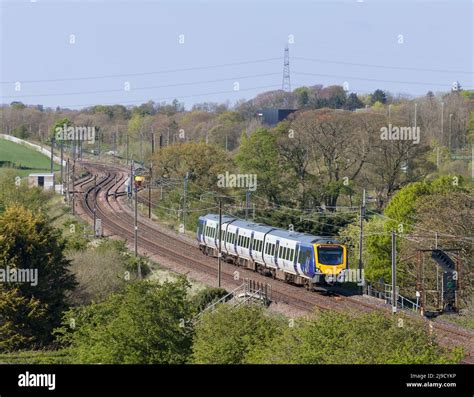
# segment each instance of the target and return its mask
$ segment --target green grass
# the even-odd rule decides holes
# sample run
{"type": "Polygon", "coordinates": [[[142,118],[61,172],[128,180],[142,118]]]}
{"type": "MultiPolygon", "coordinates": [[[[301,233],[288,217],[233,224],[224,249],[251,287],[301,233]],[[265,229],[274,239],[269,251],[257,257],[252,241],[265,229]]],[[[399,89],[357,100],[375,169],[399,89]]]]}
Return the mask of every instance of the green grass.
{"type": "MultiPolygon", "coordinates": [[[[7,161],[14,164],[13,168],[18,175],[22,177],[26,176],[31,173],[44,173],[50,171],[50,158],[26,146],[2,139],[0,139],[0,162],[7,161]],[[24,167],[27,169],[22,169],[19,167],[24,167]]],[[[13,169],[6,167],[0,167],[0,173],[1,173],[8,169],[13,169]]],[[[59,165],[55,163],[54,170],[56,171],[60,169],[59,165]]]]}

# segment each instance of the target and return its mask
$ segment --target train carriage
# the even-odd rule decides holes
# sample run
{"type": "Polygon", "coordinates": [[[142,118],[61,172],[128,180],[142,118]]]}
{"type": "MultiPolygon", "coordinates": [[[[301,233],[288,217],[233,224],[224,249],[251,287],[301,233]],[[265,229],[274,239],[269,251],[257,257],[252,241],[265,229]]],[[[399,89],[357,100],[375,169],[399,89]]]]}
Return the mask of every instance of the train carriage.
{"type": "MultiPolygon", "coordinates": [[[[282,280],[311,287],[313,284],[327,281],[334,282],[343,275],[348,266],[346,248],[343,244],[329,239],[308,234],[288,231],[261,224],[252,223],[228,216],[222,216],[221,230],[222,242],[221,248],[223,259],[227,261],[282,280]]],[[[219,216],[215,214],[209,214],[199,218],[197,232],[197,238],[200,248],[206,255],[217,256],[219,244],[219,216]]]]}

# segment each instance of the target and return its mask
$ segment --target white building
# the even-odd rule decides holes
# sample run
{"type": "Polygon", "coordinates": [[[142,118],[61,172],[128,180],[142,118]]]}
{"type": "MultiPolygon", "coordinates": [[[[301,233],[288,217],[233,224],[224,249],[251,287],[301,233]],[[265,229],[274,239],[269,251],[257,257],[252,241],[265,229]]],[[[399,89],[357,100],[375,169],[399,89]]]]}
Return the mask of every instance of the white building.
{"type": "Polygon", "coordinates": [[[35,173],[33,174],[29,174],[28,179],[28,186],[31,187],[41,187],[45,190],[54,189],[54,174],[48,173],[35,173]]]}

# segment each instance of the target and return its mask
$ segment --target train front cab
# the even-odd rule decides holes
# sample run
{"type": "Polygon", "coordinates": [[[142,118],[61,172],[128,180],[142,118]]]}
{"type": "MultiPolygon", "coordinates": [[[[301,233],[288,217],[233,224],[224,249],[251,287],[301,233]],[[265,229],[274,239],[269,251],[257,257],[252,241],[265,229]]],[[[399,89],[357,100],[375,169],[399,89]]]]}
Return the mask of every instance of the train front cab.
{"type": "Polygon", "coordinates": [[[341,244],[333,244],[322,243],[318,244],[314,244],[314,251],[316,268],[317,272],[325,275],[326,281],[335,282],[338,276],[347,269],[347,254],[346,247],[341,244]]]}

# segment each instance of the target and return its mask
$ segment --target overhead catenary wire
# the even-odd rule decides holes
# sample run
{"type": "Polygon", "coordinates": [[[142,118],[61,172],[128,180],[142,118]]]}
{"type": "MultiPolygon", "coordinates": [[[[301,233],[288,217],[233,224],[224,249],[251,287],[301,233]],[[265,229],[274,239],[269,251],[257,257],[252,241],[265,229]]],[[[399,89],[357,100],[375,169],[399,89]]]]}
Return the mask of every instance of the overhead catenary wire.
{"type": "Polygon", "coordinates": [[[367,210],[367,211],[384,218],[405,226],[412,227],[412,228],[422,230],[429,233],[436,233],[440,236],[463,239],[472,243],[474,243],[474,237],[468,236],[462,236],[430,230],[422,227],[406,223],[407,222],[401,222],[397,220],[387,216],[386,215],[375,212],[376,211],[367,210]]]}

